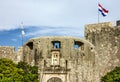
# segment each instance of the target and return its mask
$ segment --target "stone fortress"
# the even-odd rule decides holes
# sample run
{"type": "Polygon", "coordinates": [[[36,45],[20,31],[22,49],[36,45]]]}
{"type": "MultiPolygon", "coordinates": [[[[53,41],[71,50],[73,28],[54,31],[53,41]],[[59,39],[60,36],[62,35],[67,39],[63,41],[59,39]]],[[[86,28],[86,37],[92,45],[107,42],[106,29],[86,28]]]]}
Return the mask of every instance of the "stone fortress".
{"type": "Polygon", "coordinates": [[[10,47],[0,46],[0,58],[7,58],[11,59],[15,62],[24,61],[31,65],[35,65],[39,67],[38,71],[39,75],[38,79],[42,82],[100,82],[101,77],[105,75],[105,74],[113,69],[117,66],[120,66],[120,21],[117,21],[117,22],[116,26],[113,26],[111,22],[108,22],[96,24],[91,24],[85,25],[85,32],[84,39],[79,38],[75,37],[59,36],[48,36],[42,37],[32,38],[25,43],[23,47],[24,48],[19,48],[17,53],[14,51],[14,47],[10,47]]]}

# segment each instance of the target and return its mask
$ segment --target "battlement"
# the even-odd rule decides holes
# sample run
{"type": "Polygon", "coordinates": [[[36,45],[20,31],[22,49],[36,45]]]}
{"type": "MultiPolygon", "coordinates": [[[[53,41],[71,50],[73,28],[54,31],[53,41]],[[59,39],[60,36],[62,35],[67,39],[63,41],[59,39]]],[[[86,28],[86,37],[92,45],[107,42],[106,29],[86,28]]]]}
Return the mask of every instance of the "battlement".
{"type": "Polygon", "coordinates": [[[112,22],[104,22],[102,23],[90,24],[85,25],[85,28],[92,28],[105,27],[113,27],[113,26],[112,22]]]}
{"type": "MultiPolygon", "coordinates": [[[[98,31],[98,32],[102,30],[100,29],[107,28],[105,29],[109,28],[113,28],[113,26],[112,22],[103,22],[105,23],[101,23],[91,24],[85,25],[85,34],[90,32],[93,32],[98,31]]],[[[85,36],[86,36],[87,35],[85,35],[85,36]]]]}
{"type": "Polygon", "coordinates": [[[109,41],[114,42],[113,40],[117,40],[115,39],[120,37],[120,21],[117,21],[116,24],[118,26],[113,26],[112,22],[107,22],[95,24],[91,24],[85,25],[85,30],[84,35],[85,39],[92,43],[92,44],[96,45],[97,43],[109,40],[109,41]]]}
{"type": "MultiPolygon", "coordinates": [[[[110,29],[115,30],[120,28],[120,20],[116,21],[116,27],[115,25],[114,27],[112,22],[106,22],[93,24],[89,24],[85,25],[85,33],[88,32],[101,31],[102,29],[110,29]]],[[[107,30],[105,30],[105,31],[106,31],[107,30]]]]}
{"type": "Polygon", "coordinates": [[[15,51],[15,47],[13,46],[0,46],[0,58],[7,58],[12,60],[16,63],[22,60],[21,55],[22,57],[22,48],[18,48],[18,51],[15,51]]]}
{"type": "Polygon", "coordinates": [[[11,46],[0,46],[0,57],[3,53],[5,55],[9,55],[15,53],[15,47],[11,46]]]}

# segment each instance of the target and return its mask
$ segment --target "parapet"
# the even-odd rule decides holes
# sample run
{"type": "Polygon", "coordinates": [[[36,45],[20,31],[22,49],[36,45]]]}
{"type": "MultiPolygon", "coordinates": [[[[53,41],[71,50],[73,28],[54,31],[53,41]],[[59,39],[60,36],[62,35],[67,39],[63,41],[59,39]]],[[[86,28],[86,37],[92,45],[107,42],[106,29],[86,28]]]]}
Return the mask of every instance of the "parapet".
{"type": "Polygon", "coordinates": [[[22,47],[18,48],[18,51],[15,51],[15,47],[13,46],[0,46],[0,58],[5,58],[10,59],[14,61],[16,63],[20,61],[22,61],[22,47]]]}
{"type": "Polygon", "coordinates": [[[0,54],[6,54],[7,52],[14,53],[15,51],[15,47],[13,46],[0,46],[0,54]]]}
{"type": "Polygon", "coordinates": [[[112,22],[106,22],[93,24],[89,24],[85,25],[85,33],[84,31],[85,34],[91,32],[101,32],[101,30],[108,31],[112,30],[110,31],[119,30],[120,28],[120,20],[119,20],[117,21],[116,22],[116,27],[115,25],[114,27],[112,22]]]}
{"type": "Polygon", "coordinates": [[[115,29],[112,27],[114,27],[112,23],[113,22],[103,22],[103,23],[89,24],[85,25],[85,30],[84,35],[86,38],[89,34],[90,33],[95,32],[96,33],[100,33],[103,28],[105,31],[106,31],[110,29],[115,29]]]}
{"type": "Polygon", "coordinates": [[[15,47],[11,46],[0,46],[0,58],[8,58],[13,60],[15,53],[15,47]]]}
{"type": "Polygon", "coordinates": [[[85,29],[91,28],[91,29],[95,28],[108,27],[113,27],[113,26],[112,22],[105,22],[101,23],[91,24],[85,25],[85,29]]]}

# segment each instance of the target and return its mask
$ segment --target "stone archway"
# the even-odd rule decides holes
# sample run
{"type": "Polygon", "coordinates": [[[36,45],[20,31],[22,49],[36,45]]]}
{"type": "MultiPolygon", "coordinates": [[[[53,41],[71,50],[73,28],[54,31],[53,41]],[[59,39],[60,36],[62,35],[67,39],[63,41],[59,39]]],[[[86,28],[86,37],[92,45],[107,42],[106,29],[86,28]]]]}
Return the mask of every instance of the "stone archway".
{"type": "Polygon", "coordinates": [[[63,81],[59,78],[57,77],[53,77],[51,78],[46,82],[61,82],[63,81]]]}

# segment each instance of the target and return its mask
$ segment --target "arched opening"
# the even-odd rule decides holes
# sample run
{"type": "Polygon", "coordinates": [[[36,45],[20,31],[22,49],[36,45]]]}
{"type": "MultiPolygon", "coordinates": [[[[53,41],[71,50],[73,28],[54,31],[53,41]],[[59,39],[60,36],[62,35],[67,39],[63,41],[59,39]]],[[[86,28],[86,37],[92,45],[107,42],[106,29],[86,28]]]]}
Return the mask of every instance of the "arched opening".
{"type": "Polygon", "coordinates": [[[35,65],[33,63],[34,57],[33,44],[33,42],[29,42],[25,45],[24,50],[24,58],[25,62],[27,62],[28,64],[35,65]]]}
{"type": "Polygon", "coordinates": [[[30,49],[32,50],[33,48],[33,42],[29,42],[27,45],[29,48],[30,49]]]}
{"type": "Polygon", "coordinates": [[[56,49],[60,49],[61,48],[61,44],[60,41],[52,41],[53,45],[53,48],[56,49]]]}
{"type": "Polygon", "coordinates": [[[53,77],[51,78],[46,82],[61,82],[63,81],[59,78],[57,77],[53,77]]]}
{"type": "Polygon", "coordinates": [[[79,41],[75,41],[74,44],[74,48],[77,49],[84,50],[84,43],[83,43],[79,41]]]}

